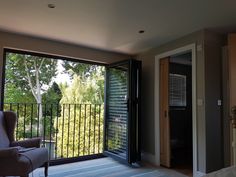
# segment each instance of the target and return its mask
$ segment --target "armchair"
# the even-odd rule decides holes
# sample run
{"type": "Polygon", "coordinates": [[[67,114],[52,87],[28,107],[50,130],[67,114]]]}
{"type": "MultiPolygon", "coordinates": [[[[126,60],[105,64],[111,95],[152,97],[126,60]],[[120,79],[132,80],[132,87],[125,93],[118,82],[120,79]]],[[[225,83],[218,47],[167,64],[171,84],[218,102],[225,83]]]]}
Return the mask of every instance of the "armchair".
{"type": "Polygon", "coordinates": [[[27,140],[19,141],[15,141],[14,137],[14,133],[17,117],[15,113],[10,111],[0,111],[0,176],[15,176],[28,177],[29,173],[35,169],[41,166],[45,166],[45,176],[48,176],[48,152],[46,148],[40,148],[40,138],[35,138],[27,140]],[[26,148],[32,148],[31,150],[23,152],[19,151],[19,146],[26,148]]]}

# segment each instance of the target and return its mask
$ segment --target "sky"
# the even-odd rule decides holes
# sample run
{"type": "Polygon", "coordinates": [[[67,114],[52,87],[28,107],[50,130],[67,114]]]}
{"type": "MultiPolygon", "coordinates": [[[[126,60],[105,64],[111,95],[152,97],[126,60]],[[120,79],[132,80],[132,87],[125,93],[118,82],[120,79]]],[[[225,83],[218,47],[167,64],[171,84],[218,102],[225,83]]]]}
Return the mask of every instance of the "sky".
{"type": "Polygon", "coordinates": [[[63,83],[67,83],[67,85],[70,85],[71,84],[71,80],[68,74],[67,73],[63,73],[64,69],[64,67],[62,65],[63,61],[62,60],[58,60],[57,67],[57,74],[55,78],[53,78],[52,83],[55,82],[58,84],[63,83]]]}
{"type": "Polygon", "coordinates": [[[67,83],[68,86],[72,84],[72,82],[69,75],[66,73],[64,73],[64,67],[62,66],[63,60],[58,59],[57,62],[57,73],[55,77],[53,78],[52,79],[49,85],[42,85],[42,91],[44,92],[54,83],[52,82],[56,82],[58,85],[62,83],[65,84],[63,83],[67,83]]]}

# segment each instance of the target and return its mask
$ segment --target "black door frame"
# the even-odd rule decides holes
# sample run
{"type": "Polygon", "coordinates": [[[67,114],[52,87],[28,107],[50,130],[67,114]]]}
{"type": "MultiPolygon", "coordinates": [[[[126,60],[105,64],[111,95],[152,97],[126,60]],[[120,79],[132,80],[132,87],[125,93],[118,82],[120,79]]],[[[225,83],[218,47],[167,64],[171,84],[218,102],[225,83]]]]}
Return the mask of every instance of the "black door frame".
{"type": "Polygon", "coordinates": [[[130,164],[141,160],[140,141],[140,133],[141,101],[141,61],[139,61],[132,59],[128,59],[130,60],[125,60],[113,63],[106,66],[105,93],[105,106],[105,110],[104,129],[105,127],[104,136],[104,154],[125,163],[130,164]],[[128,76],[127,81],[128,85],[127,90],[128,94],[127,105],[128,111],[127,128],[126,137],[127,135],[127,140],[126,155],[127,159],[124,159],[117,155],[113,153],[106,151],[106,135],[107,121],[106,117],[108,117],[108,110],[107,99],[107,94],[109,87],[109,78],[108,71],[109,73],[109,68],[113,68],[121,65],[128,65],[128,76]]]}
{"type": "MultiPolygon", "coordinates": [[[[90,61],[76,58],[60,56],[55,55],[29,51],[21,50],[16,49],[4,48],[3,54],[2,77],[2,85],[0,101],[0,110],[3,111],[4,99],[5,78],[6,64],[6,59],[7,53],[25,54],[55,59],[60,58],[61,60],[65,60],[89,64],[104,66],[107,68],[117,66],[121,64],[129,64],[128,91],[132,98],[128,98],[128,105],[129,113],[129,117],[131,117],[133,111],[137,118],[137,120],[128,119],[128,124],[131,125],[130,121],[134,122],[133,126],[129,126],[128,129],[127,135],[129,135],[127,144],[128,144],[127,148],[127,152],[131,152],[131,149],[135,149],[136,151],[130,155],[128,155],[128,163],[130,164],[136,161],[140,161],[141,159],[140,141],[141,137],[140,136],[141,131],[140,125],[141,125],[140,121],[141,113],[141,61],[131,59],[120,61],[114,63],[108,64],[97,62],[90,61]],[[138,68],[138,72],[131,67],[132,65],[138,68]],[[130,140],[134,139],[133,136],[135,136],[137,140],[135,142],[130,140]],[[133,92],[132,92],[136,86],[139,89],[133,92]],[[137,77],[137,81],[130,79],[136,77],[137,77]],[[139,99],[134,98],[137,96],[139,99]]],[[[106,101],[107,77],[107,73],[105,76],[105,84],[104,97],[105,95],[104,104],[104,131],[106,126],[106,107],[107,109],[106,101]]],[[[61,159],[59,163],[60,164],[63,163],[79,161],[82,160],[79,158],[74,158],[70,159],[61,159]]],[[[103,142],[105,143],[105,130],[104,132],[103,142]]],[[[112,156],[118,160],[121,160],[115,156],[112,156]]],[[[103,157],[103,154],[98,154],[99,156],[103,157]]],[[[111,155],[108,153],[103,153],[106,155],[111,155]]],[[[97,155],[93,156],[97,159],[97,155]]],[[[91,155],[91,160],[93,157],[91,155]]],[[[58,164],[56,161],[55,164],[58,164]]]]}

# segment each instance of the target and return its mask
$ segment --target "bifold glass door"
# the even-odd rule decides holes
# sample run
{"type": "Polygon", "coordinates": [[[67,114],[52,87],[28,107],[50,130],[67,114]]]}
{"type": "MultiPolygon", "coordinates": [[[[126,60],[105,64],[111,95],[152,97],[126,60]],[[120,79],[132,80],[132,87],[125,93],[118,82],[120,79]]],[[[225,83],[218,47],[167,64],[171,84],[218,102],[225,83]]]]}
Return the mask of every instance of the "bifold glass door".
{"type": "Polygon", "coordinates": [[[104,154],[129,163],[133,163],[140,160],[140,149],[139,145],[140,141],[139,137],[140,115],[140,84],[141,62],[134,60],[129,60],[120,62],[109,65],[106,70],[106,91],[105,114],[105,123],[104,150],[104,154]]]}

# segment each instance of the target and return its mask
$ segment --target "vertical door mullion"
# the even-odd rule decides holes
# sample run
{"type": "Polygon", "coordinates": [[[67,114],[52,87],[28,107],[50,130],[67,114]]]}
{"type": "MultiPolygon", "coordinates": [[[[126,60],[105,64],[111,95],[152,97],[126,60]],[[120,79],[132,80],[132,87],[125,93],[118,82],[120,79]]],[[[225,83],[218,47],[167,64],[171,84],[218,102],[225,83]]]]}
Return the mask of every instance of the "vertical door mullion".
{"type": "Polygon", "coordinates": [[[107,151],[108,150],[107,143],[107,127],[108,129],[107,125],[108,127],[107,123],[108,111],[108,104],[109,104],[107,99],[108,97],[109,81],[109,69],[110,68],[106,67],[105,78],[105,90],[104,94],[105,92],[104,97],[105,97],[104,100],[104,112],[105,110],[104,116],[105,114],[104,123],[104,132],[103,132],[104,134],[103,139],[104,139],[103,143],[104,151],[107,151]]]}
{"type": "Polygon", "coordinates": [[[127,115],[128,113],[127,122],[127,126],[126,133],[127,131],[126,137],[127,135],[127,140],[126,153],[128,162],[129,164],[131,160],[130,157],[130,150],[131,140],[130,133],[131,129],[130,125],[131,125],[130,123],[131,119],[130,121],[132,114],[131,116],[132,110],[131,111],[132,107],[132,104],[131,106],[132,102],[131,92],[132,86],[131,88],[132,84],[131,81],[132,81],[131,77],[132,75],[131,60],[130,59],[129,64],[128,68],[129,66],[127,81],[127,87],[128,99],[127,110],[128,108],[127,115]]]}

